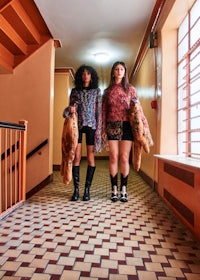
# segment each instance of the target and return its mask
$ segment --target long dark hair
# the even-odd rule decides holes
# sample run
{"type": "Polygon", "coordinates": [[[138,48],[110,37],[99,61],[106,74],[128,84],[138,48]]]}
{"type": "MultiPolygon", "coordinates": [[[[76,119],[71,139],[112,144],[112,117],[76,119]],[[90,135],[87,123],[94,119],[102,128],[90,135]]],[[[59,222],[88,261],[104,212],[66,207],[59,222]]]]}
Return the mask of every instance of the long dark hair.
{"type": "Polygon", "coordinates": [[[91,89],[98,88],[98,81],[99,79],[96,71],[93,67],[86,65],[81,65],[78,69],[75,74],[75,80],[74,82],[76,89],[81,90],[83,89],[83,86],[82,75],[85,69],[91,74],[91,79],[90,84],[88,88],[91,89]]]}
{"type": "Polygon", "coordinates": [[[123,78],[122,79],[121,84],[125,91],[126,92],[129,88],[129,82],[127,69],[125,63],[122,61],[116,61],[113,65],[111,70],[110,79],[110,83],[108,87],[108,89],[112,89],[112,88],[115,84],[114,70],[118,65],[122,65],[123,66],[125,70],[125,74],[123,78]]]}

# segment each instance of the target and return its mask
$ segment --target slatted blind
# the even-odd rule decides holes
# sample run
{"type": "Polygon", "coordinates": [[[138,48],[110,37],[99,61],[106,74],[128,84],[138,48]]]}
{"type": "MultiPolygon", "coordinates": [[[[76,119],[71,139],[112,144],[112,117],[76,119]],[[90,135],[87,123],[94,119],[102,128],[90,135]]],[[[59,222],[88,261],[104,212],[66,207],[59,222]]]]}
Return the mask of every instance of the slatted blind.
{"type": "Polygon", "coordinates": [[[178,30],[178,153],[183,156],[195,158],[200,158],[200,12],[200,0],[197,0],[184,20],[180,26],[178,30]]]}

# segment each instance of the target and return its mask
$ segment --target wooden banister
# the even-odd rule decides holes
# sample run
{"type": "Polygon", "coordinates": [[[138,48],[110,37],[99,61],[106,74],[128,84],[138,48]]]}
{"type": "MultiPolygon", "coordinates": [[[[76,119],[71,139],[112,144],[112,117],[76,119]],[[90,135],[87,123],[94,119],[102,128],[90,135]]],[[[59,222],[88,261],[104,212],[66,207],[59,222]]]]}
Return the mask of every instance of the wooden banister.
{"type": "Polygon", "coordinates": [[[0,152],[1,156],[0,167],[0,218],[2,218],[9,213],[15,208],[21,205],[25,201],[26,189],[26,161],[27,139],[27,121],[23,120],[16,124],[4,122],[0,122],[0,152]]]}

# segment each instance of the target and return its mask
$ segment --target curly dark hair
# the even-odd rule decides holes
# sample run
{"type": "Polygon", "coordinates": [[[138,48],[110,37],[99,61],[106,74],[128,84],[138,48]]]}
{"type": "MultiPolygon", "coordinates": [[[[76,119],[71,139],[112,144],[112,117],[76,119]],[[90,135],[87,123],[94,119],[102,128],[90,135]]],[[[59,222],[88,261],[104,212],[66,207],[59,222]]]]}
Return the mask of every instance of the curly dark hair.
{"type": "Polygon", "coordinates": [[[92,67],[88,65],[81,65],[78,69],[75,74],[75,80],[74,82],[76,89],[80,90],[84,88],[83,87],[82,75],[85,69],[91,74],[91,81],[89,86],[89,90],[90,89],[98,88],[98,84],[99,78],[97,73],[95,69],[92,67]]]}
{"type": "Polygon", "coordinates": [[[128,74],[126,66],[124,62],[122,61],[116,61],[113,65],[111,70],[110,79],[110,83],[108,87],[108,89],[112,89],[112,87],[113,87],[115,83],[114,70],[118,65],[122,65],[124,67],[125,71],[125,75],[122,79],[121,83],[123,88],[124,88],[124,89],[126,93],[129,88],[129,85],[128,74]]]}

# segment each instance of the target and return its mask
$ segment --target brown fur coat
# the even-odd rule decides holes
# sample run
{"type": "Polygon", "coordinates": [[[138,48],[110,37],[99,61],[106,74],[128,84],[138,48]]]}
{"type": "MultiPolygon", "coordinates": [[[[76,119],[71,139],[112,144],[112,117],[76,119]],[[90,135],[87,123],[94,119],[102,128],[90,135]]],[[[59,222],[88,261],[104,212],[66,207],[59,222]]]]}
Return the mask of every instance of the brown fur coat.
{"type": "Polygon", "coordinates": [[[133,166],[136,171],[139,171],[141,165],[142,147],[146,153],[150,153],[150,146],[152,146],[153,142],[146,117],[144,115],[141,105],[137,99],[132,99],[130,103],[129,117],[131,125],[134,138],[134,145],[132,154],[132,158],[133,166]]]}
{"type": "Polygon", "coordinates": [[[63,176],[63,183],[68,185],[72,179],[72,167],[75,154],[75,152],[78,142],[78,122],[77,113],[73,113],[68,115],[65,119],[63,127],[62,138],[61,147],[62,145],[62,153],[61,172],[61,176],[63,176]]]}

